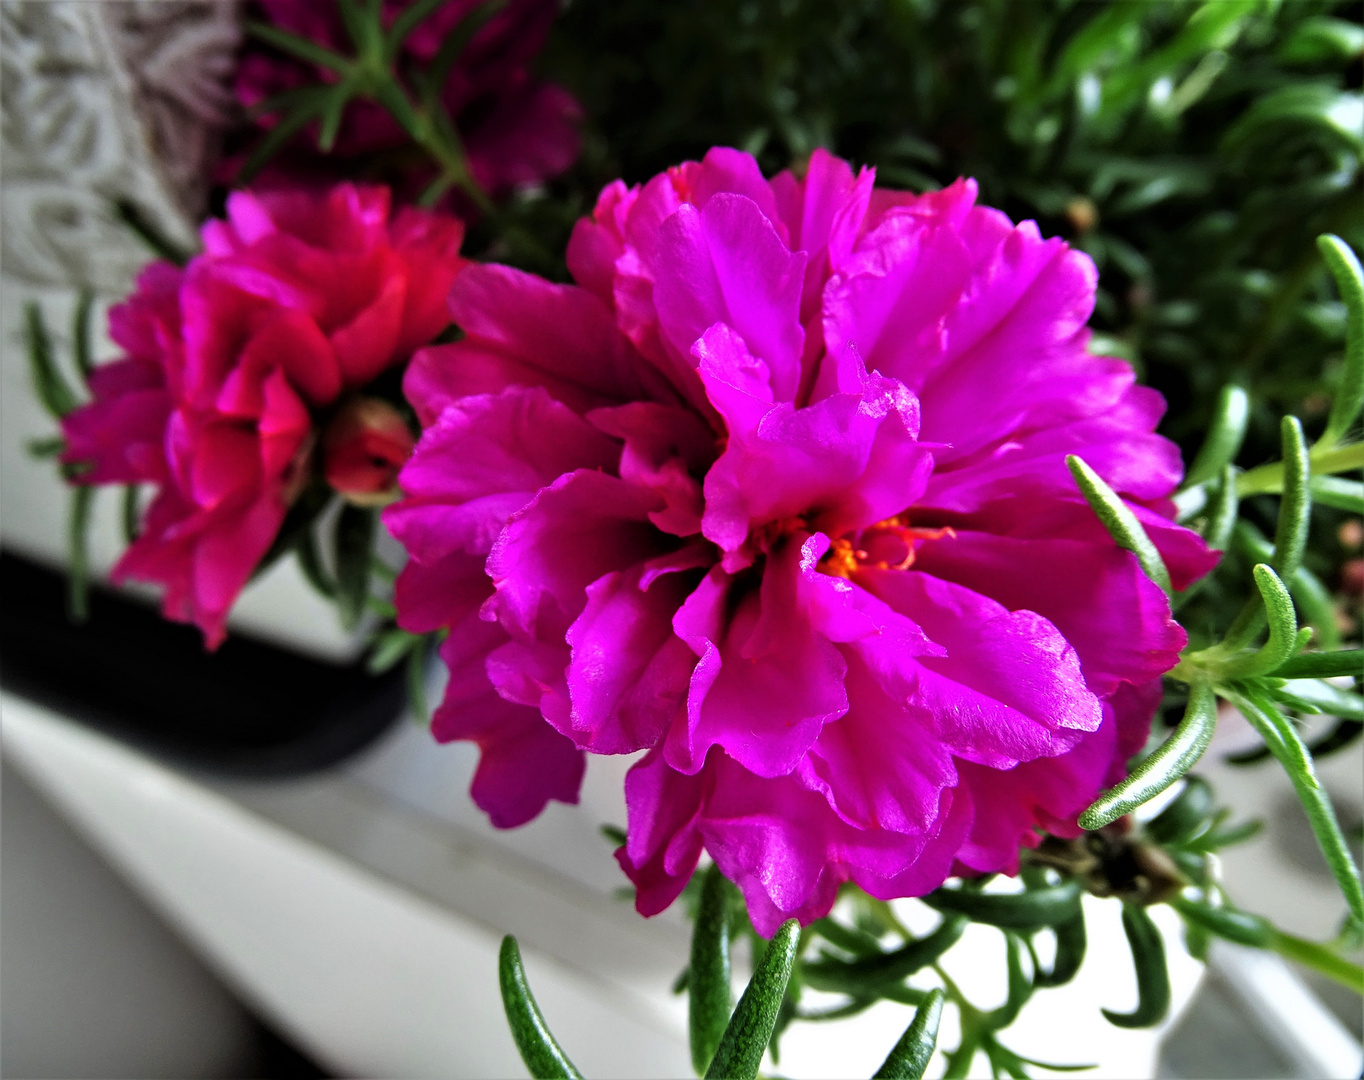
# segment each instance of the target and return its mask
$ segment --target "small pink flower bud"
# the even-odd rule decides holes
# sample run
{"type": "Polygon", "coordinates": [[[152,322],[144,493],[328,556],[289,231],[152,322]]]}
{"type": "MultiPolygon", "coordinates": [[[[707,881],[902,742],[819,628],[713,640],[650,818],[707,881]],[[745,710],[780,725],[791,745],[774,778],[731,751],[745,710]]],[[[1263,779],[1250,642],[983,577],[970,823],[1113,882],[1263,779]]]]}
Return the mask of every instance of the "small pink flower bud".
{"type": "Polygon", "coordinates": [[[358,397],[342,408],[329,424],[323,437],[324,474],[328,483],[345,498],[356,505],[373,506],[386,504],[398,496],[397,475],[411,454],[415,441],[406,423],[394,407],[379,399],[358,397]]]}

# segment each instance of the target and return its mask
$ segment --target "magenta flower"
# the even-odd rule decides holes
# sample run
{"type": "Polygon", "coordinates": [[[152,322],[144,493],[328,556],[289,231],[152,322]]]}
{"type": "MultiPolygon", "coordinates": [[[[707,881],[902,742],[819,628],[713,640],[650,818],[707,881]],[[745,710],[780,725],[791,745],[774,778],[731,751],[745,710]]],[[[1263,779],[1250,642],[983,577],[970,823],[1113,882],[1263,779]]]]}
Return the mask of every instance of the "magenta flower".
{"type": "Polygon", "coordinates": [[[454,284],[450,306],[465,339],[418,353],[404,383],[426,430],[399,480],[407,497],[386,512],[386,523],[411,554],[396,590],[400,622],[414,632],[446,627],[450,688],[433,724],[437,738],[475,740],[482,752],[472,796],[500,827],[528,821],[551,799],[575,801],[586,752],[647,752],[627,778],[628,842],[616,853],[647,916],[676,898],[705,850],[741,888],[759,930],[825,915],[844,880],[882,898],[924,894],[955,872],[1012,871],[1039,829],[1076,836],[1075,817],[1144,742],[1164,673],[1186,641],[1164,596],[1094,518],[1063,464],[1066,453],[1080,453],[1130,503],[1184,588],[1216,561],[1194,534],[1173,524],[1168,496],[1181,476],[1176,447],[1153,433],[1164,403],[1122,363],[1086,351],[1096,275],[1090,259],[976,204],[970,180],[922,197],[873,189],[873,174],[817,151],[803,180],[786,172],[767,182],[749,155],[721,148],[634,188],[612,183],[574,234],[567,257],[578,286],[558,286],[503,266],[473,266],[454,284]]]}
{"type": "MultiPolygon", "coordinates": [[[[581,106],[564,88],[532,77],[528,67],[541,50],[556,13],[555,0],[512,0],[467,42],[452,68],[441,97],[459,132],[473,177],[484,191],[495,192],[556,177],[578,158],[581,106]]],[[[245,52],[235,80],[238,101],[249,108],[274,95],[333,75],[254,44],[245,52]]],[[[410,144],[407,136],[386,110],[372,102],[356,101],[347,109],[333,151],[342,158],[392,151],[410,144]]],[[[333,49],[346,49],[347,37],[336,4],[285,0],[260,0],[261,11],[270,23],[333,49]]],[[[445,37],[480,7],[484,0],[448,0],[418,26],[404,43],[401,59],[425,70],[433,61],[445,37]]],[[[301,138],[281,164],[286,173],[313,172],[334,173],[301,138]]],[[[384,0],[385,23],[391,23],[410,0],[384,0]]]]}
{"type": "MultiPolygon", "coordinates": [[[[167,263],[152,264],[142,275],[134,297],[110,311],[110,332],[127,357],[96,369],[89,380],[94,400],[64,418],[65,461],[88,466],[75,478],[82,483],[154,483],[160,486],[136,539],[113,570],[114,580],[135,579],[164,585],[166,617],[199,625],[210,648],[222,642],[228,610],[275,538],[289,506],[313,473],[316,415],[347,393],[363,387],[449,325],[444,299],[464,263],[458,254],[464,228],[458,219],[405,208],[390,222],[388,190],[342,184],[321,195],[282,192],[261,198],[241,191],[228,198],[228,221],[212,221],[203,228],[204,251],[182,272],[167,263]]],[[[357,484],[356,469],[341,469],[347,481],[357,484]]],[[[396,453],[396,440],[389,438],[384,453],[396,453]]]]}

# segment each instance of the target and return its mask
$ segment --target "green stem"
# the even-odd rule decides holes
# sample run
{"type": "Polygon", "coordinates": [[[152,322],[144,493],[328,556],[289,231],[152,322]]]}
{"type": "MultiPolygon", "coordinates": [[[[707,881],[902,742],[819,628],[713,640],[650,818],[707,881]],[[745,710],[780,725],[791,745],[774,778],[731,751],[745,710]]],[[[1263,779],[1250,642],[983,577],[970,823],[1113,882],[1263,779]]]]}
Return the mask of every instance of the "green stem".
{"type": "Polygon", "coordinates": [[[1266,947],[1284,957],[1311,969],[1358,994],[1364,995],[1364,968],[1345,959],[1324,945],[1276,930],[1266,947]]]}
{"type": "Polygon", "coordinates": [[[1219,692],[1234,704],[1263,738],[1266,745],[1289,775],[1321,849],[1344,895],[1353,920],[1364,925],[1364,886],[1341,830],[1329,796],[1318,780],[1311,757],[1293,725],[1255,691],[1247,687],[1244,693],[1228,687],[1219,687],[1219,692]]]}
{"type": "MultiPolygon", "coordinates": [[[[1309,455],[1311,470],[1316,475],[1336,474],[1364,468],[1364,441],[1324,449],[1317,445],[1309,455]]],[[[1284,462],[1275,462],[1244,472],[1237,477],[1237,495],[1242,498],[1258,494],[1277,494],[1282,492],[1284,479],[1284,462]]]]}

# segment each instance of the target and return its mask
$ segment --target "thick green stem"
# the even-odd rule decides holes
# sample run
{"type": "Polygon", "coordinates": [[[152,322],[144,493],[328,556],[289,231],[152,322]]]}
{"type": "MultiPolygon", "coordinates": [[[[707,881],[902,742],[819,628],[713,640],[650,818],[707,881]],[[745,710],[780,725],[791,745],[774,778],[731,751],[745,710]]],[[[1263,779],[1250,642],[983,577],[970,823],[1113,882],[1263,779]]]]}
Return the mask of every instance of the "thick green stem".
{"type": "MultiPolygon", "coordinates": [[[[1311,470],[1314,475],[1336,474],[1364,468],[1364,441],[1325,449],[1314,447],[1309,456],[1311,470]]],[[[1282,462],[1275,462],[1242,473],[1237,478],[1237,495],[1242,498],[1258,494],[1277,494],[1282,492],[1284,481],[1284,467],[1282,462]]]]}

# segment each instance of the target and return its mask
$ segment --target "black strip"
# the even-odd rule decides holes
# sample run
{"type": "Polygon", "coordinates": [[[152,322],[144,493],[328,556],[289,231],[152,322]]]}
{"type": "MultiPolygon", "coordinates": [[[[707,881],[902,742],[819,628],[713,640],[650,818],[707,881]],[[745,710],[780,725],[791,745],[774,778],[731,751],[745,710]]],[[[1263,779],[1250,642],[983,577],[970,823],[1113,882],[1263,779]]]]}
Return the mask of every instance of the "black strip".
{"type": "Polygon", "coordinates": [[[101,588],[91,589],[89,621],[79,626],[68,621],[64,605],[65,577],[30,560],[0,552],[0,681],[10,691],[183,764],[216,773],[240,776],[283,776],[303,774],[333,765],[370,743],[398,717],[405,703],[402,668],[378,677],[367,674],[362,664],[334,666],[239,636],[231,637],[214,653],[205,652],[198,629],[163,620],[153,608],[101,588]]]}

